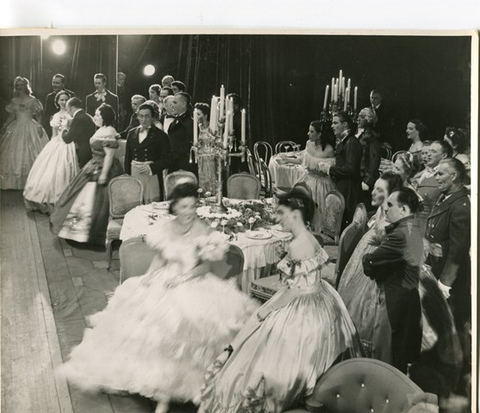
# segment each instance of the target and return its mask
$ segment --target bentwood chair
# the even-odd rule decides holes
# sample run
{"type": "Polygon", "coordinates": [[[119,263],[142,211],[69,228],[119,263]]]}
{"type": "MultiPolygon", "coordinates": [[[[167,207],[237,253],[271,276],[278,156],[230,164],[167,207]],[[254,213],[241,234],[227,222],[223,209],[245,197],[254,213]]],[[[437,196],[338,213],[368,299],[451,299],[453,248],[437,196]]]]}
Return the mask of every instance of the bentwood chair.
{"type": "Polygon", "coordinates": [[[198,185],[198,180],[195,174],[192,172],[184,170],[180,170],[167,174],[164,179],[164,196],[167,201],[174,187],[179,183],[187,182],[191,182],[198,185]]]}
{"type": "Polygon", "coordinates": [[[261,183],[259,179],[253,175],[246,173],[238,173],[230,176],[227,181],[227,197],[235,199],[259,199],[260,197],[261,183]]]}
{"type": "Polygon", "coordinates": [[[282,153],[280,152],[285,152],[294,151],[297,146],[296,142],[292,141],[279,141],[275,146],[275,154],[282,153]]]}
{"type": "Polygon", "coordinates": [[[390,365],[378,360],[363,358],[354,358],[341,362],[331,367],[318,379],[312,394],[306,398],[304,405],[286,412],[291,413],[317,412],[322,413],[346,413],[369,412],[396,413],[438,413],[438,397],[431,393],[426,393],[409,378],[404,374],[390,365]]]}
{"type": "Polygon", "coordinates": [[[395,152],[392,157],[392,159],[391,157],[393,163],[394,163],[398,156],[407,152],[406,150],[402,150],[395,152]]]}
{"type": "Polygon", "coordinates": [[[112,254],[113,243],[120,241],[120,234],[123,223],[123,218],[127,212],[143,203],[143,187],[141,182],[137,179],[129,175],[125,174],[114,178],[108,183],[109,211],[109,221],[107,227],[106,240],[106,244],[108,260],[107,270],[111,268],[112,254]]]}
{"type": "Polygon", "coordinates": [[[260,180],[262,187],[262,195],[266,198],[271,197],[273,194],[273,183],[270,170],[269,169],[267,165],[262,158],[259,161],[259,170],[260,180]]]}
{"type": "Polygon", "coordinates": [[[266,165],[268,165],[271,157],[273,156],[273,151],[272,147],[268,142],[264,141],[259,141],[254,144],[254,156],[257,163],[258,165],[260,162],[260,160],[263,160],[266,165]]]}
{"type": "Polygon", "coordinates": [[[389,160],[392,160],[392,153],[393,153],[391,148],[388,144],[384,143],[383,142],[381,149],[381,158],[389,160]]]}

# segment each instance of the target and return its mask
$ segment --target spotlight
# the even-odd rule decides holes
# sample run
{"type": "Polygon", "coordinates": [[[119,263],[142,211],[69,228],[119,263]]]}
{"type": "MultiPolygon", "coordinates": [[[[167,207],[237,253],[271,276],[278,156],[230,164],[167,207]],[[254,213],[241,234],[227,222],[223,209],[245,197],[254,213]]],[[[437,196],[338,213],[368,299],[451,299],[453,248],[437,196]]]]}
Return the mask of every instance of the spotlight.
{"type": "Polygon", "coordinates": [[[64,54],[66,50],[66,46],[64,41],[62,40],[55,40],[52,45],[52,49],[55,54],[60,55],[64,54]]]}
{"type": "Polygon", "coordinates": [[[155,67],[152,65],[150,64],[145,66],[143,71],[145,76],[152,76],[155,72],[155,67]]]}

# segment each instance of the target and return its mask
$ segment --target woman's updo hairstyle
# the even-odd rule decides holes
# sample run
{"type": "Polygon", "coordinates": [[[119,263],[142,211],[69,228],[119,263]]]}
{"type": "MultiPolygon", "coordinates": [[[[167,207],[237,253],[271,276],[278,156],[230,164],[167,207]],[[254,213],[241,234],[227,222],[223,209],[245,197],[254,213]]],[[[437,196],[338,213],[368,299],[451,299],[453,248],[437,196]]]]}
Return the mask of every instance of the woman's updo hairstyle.
{"type": "Polygon", "coordinates": [[[64,90],[59,90],[61,91],[57,92],[54,98],[54,101],[55,107],[59,108],[60,107],[58,102],[60,98],[62,95],[66,95],[68,98],[69,100],[71,97],[71,95],[67,92],[64,90]]]}
{"type": "Polygon", "coordinates": [[[305,225],[309,225],[312,221],[314,215],[315,209],[315,204],[311,197],[306,194],[305,190],[295,188],[287,193],[279,196],[278,201],[278,205],[282,205],[287,207],[293,210],[300,210],[305,225]]]}
{"type": "Polygon", "coordinates": [[[167,199],[171,201],[169,206],[169,210],[170,214],[174,214],[174,207],[176,203],[182,199],[191,197],[197,199],[198,199],[198,187],[195,183],[188,181],[190,182],[185,182],[179,183],[174,186],[171,193],[167,199]]]}
{"type": "Polygon", "coordinates": [[[380,175],[380,179],[385,180],[388,186],[388,193],[390,194],[394,191],[402,187],[403,183],[401,177],[397,174],[392,171],[385,171],[380,175]]]}

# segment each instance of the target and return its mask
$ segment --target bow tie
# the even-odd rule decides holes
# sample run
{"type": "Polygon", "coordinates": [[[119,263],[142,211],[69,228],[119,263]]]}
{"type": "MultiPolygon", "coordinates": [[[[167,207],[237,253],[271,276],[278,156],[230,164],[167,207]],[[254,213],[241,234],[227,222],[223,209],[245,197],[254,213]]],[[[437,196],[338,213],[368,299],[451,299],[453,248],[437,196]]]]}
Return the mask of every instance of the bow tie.
{"type": "Polygon", "coordinates": [[[98,101],[103,100],[101,101],[105,101],[106,95],[106,91],[102,92],[96,92],[94,95],[97,100],[98,101]]]}

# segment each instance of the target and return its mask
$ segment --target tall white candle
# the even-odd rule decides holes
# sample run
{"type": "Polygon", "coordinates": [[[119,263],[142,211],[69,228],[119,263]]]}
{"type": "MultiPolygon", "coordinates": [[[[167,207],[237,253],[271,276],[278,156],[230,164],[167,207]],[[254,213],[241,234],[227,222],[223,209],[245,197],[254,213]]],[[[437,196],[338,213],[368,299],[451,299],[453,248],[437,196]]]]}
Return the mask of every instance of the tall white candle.
{"type": "Polygon", "coordinates": [[[246,110],[244,109],[242,109],[241,114],[241,142],[244,147],[246,144],[246,110]]]}
{"type": "Polygon", "coordinates": [[[193,141],[194,145],[196,145],[198,141],[198,110],[196,109],[194,109],[193,114],[193,141]]]}
{"type": "Polygon", "coordinates": [[[224,133],[224,137],[223,146],[225,149],[228,147],[228,142],[229,126],[230,110],[229,112],[227,108],[226,117],[224,133]]]}
{"type": "Polygon", "coordinates": [[[344,76],[341,80],[341,93],[344,97],[345,95],[345,78],[344,76]]]}
{"type": "Polygon", "coordinates": [[[336,83],[334,87],[334,101],[337,102],[338,100],[338,83],[336,83]]]}
{"type": "MultiPolygon", "coordinates": [[[[339,81],[340,83],[343,76],[343,72],[340,68],[339,75],[339,81]]],[[[340,85],[341,87],[341,84],[340,85]]]]}
{"type": "Polygon", "coordinates": [[[347,86],[347,88],[351,88],[351,79],[348,79],[347,86]]]}
{"type": "Polygon", "coordinates": [[[224,85],[221,85],[220,92],[220,112],[219,116],[221,120],[224,116],[225,104],[225,89],[224,85]]]}
{"type": "Polygon", "coordinates": [[[209,127],[212,132],[215,132],[216,130],[216,98],[217,97],[213,96],[212,97],[210,109],[210,120],[209,127]]]}
{"type": "Polygon", "coordinates": [[[358,91],[358,87],[355,87],[354,90],[354,110],[358,109],[357,108],[357,103],[358,91]]]}
{"type": "Polygon", "coordinates": [[[334,92],[335,80],[332,76],[331,87],[331,99],[333,102],[334,98],[334,92]]]}
{"type": "Polygon", "coordinates": [[[329,93],[329,85],[327,85],[325,89],[325,93],[323,105],[323,109],[326,110],[327,106],[328,97],[329,93]]]}
{"type": "Polygon", "coordinates": [[[346,111],[347,109],[347,99],[345,95],[344,96],[344,109],[342,110],[346,111]]]}
{"type": "Polygon", "coordinates": [[[233,122],[234,112],[234,102],[232,98],[230,98],[229,101],[229,108],[228,108],[230,112],[229,127],[229,134],[233,134],[234,132],[233,128],[234,128],[233,122]]]}

